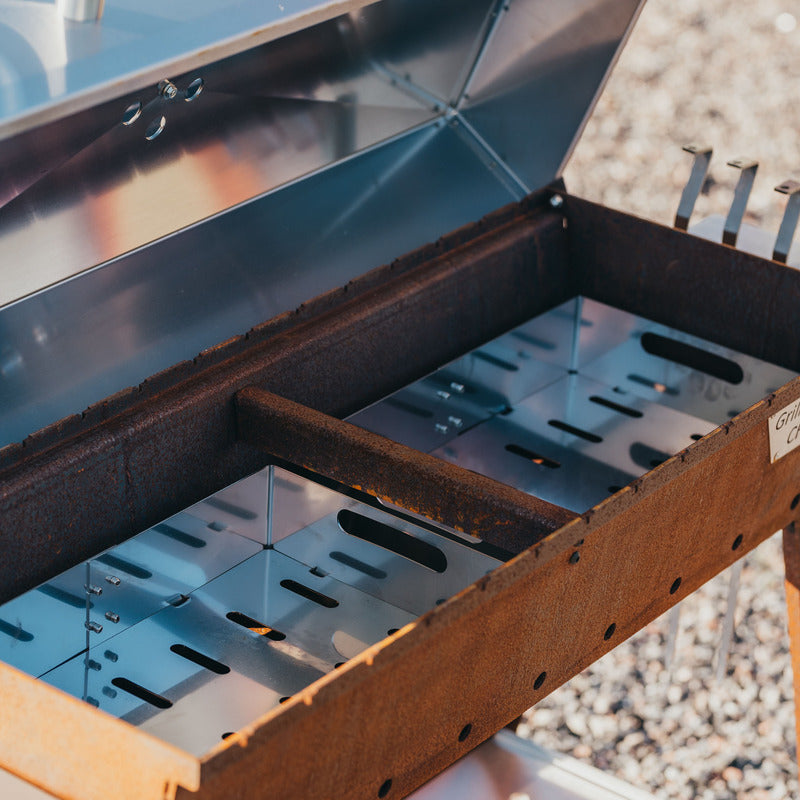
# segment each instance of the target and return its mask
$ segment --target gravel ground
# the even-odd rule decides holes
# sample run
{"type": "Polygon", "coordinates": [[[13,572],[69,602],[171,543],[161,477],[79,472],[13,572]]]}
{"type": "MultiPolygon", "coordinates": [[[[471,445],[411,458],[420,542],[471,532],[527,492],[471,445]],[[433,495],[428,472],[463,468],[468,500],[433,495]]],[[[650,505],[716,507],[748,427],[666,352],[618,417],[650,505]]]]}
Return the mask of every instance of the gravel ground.
{"type": "MultiPolygon", "coordinates": [[[[723,573],[681,604],[679,631],[670,670],[664,668],[670,616],[663,616],[528,712],[519,731],[545,747],[576,756],[663,798],[730,798],[776,800],[798,796],[792,681],[786,629],[780,536],[771,539],[746,558],[736,599],[735,632],[724,678],[717,680],[715,670],[731,575],[723,573]]],[[[800,104],[791,103],[800,73],[800,1],[776,0],[733,4],[723,0],[649,0],[564,176],[571,192],[670,225],[692,161],[680,148],[687,142],[709,143],[716,149],[706,193],[697,201],[696,218],[727,211],[737,176],[725,161],[747,155],[761,162],[746,220],[777,231],[784,202],[771,188],[788,177],[800,178],[800,104]]]]}

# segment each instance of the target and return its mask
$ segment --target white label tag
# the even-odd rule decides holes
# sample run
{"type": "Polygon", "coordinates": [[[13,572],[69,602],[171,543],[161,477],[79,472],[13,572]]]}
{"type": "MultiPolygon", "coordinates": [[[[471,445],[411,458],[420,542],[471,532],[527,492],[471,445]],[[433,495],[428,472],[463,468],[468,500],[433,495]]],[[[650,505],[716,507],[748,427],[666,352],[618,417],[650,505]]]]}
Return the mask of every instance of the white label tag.
{"type": "Polygon", "coordinates": [[[800,399],[769,417],[768,421],[771,464],[800,446],[800,399]]]}

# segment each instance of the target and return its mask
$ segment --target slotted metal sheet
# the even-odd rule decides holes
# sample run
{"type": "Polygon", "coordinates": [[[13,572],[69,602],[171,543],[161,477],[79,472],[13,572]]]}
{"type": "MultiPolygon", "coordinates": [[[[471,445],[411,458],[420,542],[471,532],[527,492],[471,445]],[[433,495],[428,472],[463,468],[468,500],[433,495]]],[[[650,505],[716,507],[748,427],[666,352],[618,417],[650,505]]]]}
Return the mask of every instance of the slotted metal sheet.
{"type": "Polygon", "coordinates": [[[575,511],[584,511],[794,377],[789,371],[586,298],[576,297],[499,337],[397,393],[348,418],[353,423],[458,464],[575,511]],[[588,435],[569,433],[563,423],[588,435]],[[453,425],[453,418],[466,424],[453,425]]]}
{"type": "Polygon", "coordinates": [[[314,568],[318,568],[366,593],[412,613],[421,614],[458,592],[496,567],[500,562],[469,547],[302,479],[283,470],[276,469],[275,490],[274,545],[277,550],[314,568]],[[343,511],[388,526],[396,539],[403,539],[405,534],[435,550],[429,551],[437,566],[433,568],[410,557],[404,557],[367,539],[348,534],[342,526],[339,515],[343,511]]]}
{"type": "Polygon", "coordinates": [[[571,375],[526,399],[506,415],[495,417],[433,452],[437,456],[578,512],[584,511],[646,472],[712,429],[714,425],[630,395],[620,395],[604,385],[576,375],[571,375]]]}
{"type": "Polygon", "coordinates": [[[583,314],[589,319],[599,319],[609,332],[609,344],[616,338],[615,346],[609,347],[606,353],[586,364],[582,370],[583,374],[646,399],[696,416],[718,425],[723,423],[777,389],[796,376],[791,371],[639,317],[615,310],[596,302],[586,300],[583,314]],[[668,350],[675,350],[675,342],[693,349],[687,353],[684,349],[682,356],[689,358],[683,363],[645,350],[646,334],[668,340],[660,343],[668,350]],[[714,358],[714,367],[729,373],[735,380],[729,380],[691,365],[706,360],[709,354],[714,358]]]}
{"type": "Polygon", "coordinates": [[[195,592],[180,607],[169,607],[136,626],[71,661],[46,675],[44,680],[199,756],[218,743],[223,733],[235,731],[357,653],[413,620],[415,616],[391,606],[329,577],[318,577],[305,566],[276,552],[264,550],[195,592]],[[277,641],[246,628],[226,616],[231,612],[241,612],[286,637],[277,641]],[[171,702],[170,708],[160,708],[121,688],[119,679],[131,681],[171,702]],[[170,649],[181,645],[216,661],[216,669],[229,669],[223,674],[202,666],[170,649]],[[287,580],[312,590],[336,606],[328,608],[285,587],[287,580]]]}
{"type": "Polygon", "coordinates": [[[89,641],[95,646],[169,605],[170,599],[190,592],[257,552],[261,546],[243,537],[211,529],[203,522],[186,513],[180,513],[91,560],[88,574],[85,563],[79,565],[0,607],[0,659],[33,675],[40,675],[84,649],[89,641]],[[84,625],[88,621],[101,627],[99,631],[89,633],[84,625]],[[103,592],[99,595],[86,593],[86,585],[95,586],[103,592]]]}

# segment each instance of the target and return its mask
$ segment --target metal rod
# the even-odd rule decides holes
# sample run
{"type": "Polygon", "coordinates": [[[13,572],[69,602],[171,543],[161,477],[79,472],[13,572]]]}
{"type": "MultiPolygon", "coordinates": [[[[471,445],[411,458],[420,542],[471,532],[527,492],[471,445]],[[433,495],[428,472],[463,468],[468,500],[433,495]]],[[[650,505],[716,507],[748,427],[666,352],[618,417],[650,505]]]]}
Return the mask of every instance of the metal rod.
{"type": "Polygon", "coordinates": [[[743,561],[739,560],[733,565],[730,571],[730,578],[727,605],[719,648],[717,654],[716,675],[717,681],[722,681],[725,676],[728,657],[730,651],[734,628],[736,605],[743,561]]]}
{"type": "Polygon", "coordinates": [[[274,514],[273,510],[274,496],[274,465],[268,466],[268,484],[267,499],[266,522],[266,544],[269,548],[273,543],[273,518],[274,514]]]}
{"type": "Polygon", "coordinates": [[[668,611],[668,630],[664,656],[664,666],[666,671],[670,670],[674,662],[677,638],[679,632],[680,622],[680,611],[681,607],[679,603],[668,611]]]}
{"type": "Polygon", "coordinates": [[[574,319],[573,328],[573,334],[570,359],[570,366],[569,368],[571,372],[577,372],[579,364],[580,346],[580,337],[582,316],[583,304],[583,295],[578,295],[575,299],[574,319]]]}
{"type": "Polygon", "coordinates": [[[800,182],[792,180],[787,180],[775,187],[775,191],[788,195],[788,199],[773,251],[773,259],[782,263],[787,262],[793,239],[800,216],[800,182]]]}
{"type": "Polygon", "coordinates": [[[674,226],[679,229],[687,231],[690,218],[698,197],[702,190],[708,171],[713,151],[711,147],[691,144],[684,146],[683,150],[693,155],[694,159],[690,176],[684,188],[676,215],[674,226]]]}
{"type": "Polygon", "coordinates": [[[758,162],[745,158],[740,158],[727,162],[728,165],[740,170],[740,175],[736,187],[732,203],[724,225],[723,238],[723,244],[735,246],[743,217],[758,167],[758,162]]]}
{"type": "Polygon", "coordinates": [[[488,543],[512,552],[520,552],[576,517],[572,512],[472,472],[256,387],[247,387],[235,395],[240,439],[260,447],[271,455],[302,467],[479,538],[488,543]]]}

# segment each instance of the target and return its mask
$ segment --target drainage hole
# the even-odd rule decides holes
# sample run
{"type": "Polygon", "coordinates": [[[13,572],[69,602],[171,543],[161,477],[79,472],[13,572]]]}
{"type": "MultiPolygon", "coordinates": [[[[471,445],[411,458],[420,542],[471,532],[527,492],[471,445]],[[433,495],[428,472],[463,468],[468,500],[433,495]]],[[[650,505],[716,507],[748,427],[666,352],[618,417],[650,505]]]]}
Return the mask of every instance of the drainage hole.
{"type": "Polygon", "coordinates": [[[793,511],[800,503],[800,494],[797,494],[792,500],[790,504],[790,507],[793,511]]]}
{"type": "Polygon", "coordinates": [[[614,635],[616,628],[616,624],[612,623],[606,630],[604,634],[604,640],[608,640],[614,635]]]}
{"type": "Polygon", "coordinates": [[[569,559],[569,563],[574,564],[578,563],[580,559],[580,554],[578,551],[574,551],[571,555],[569,559]]]}
{"type": "Polygon", "coordinates": [[[290,699],[290,696],[284,696],[280,698],[279,699],[279,703],[282,704],[286,702],[290,699]]]}
{"type": "Polygon", "coordinates": [[[378,790],[378,798],[385,798],[391,790],[392,784],[392,780],[387,778],[383,783],[378,790]]]}
{"type": "Polygon", "coordinates": [[[534,682],[534,689],[537,690],[541,688],[546,678],[546,671],[544,671],[539,674],[534,682]]]}
{"type": "Polygon", "coordinates": [[[583,439],[592,443],[600,443],[604,440],[602,437],[589,431],[579,428],[561,420],[556,419],[547,420],[549,425],[557,429],[583,439]]]}
{"type": "Polygon", "coordinates": [[[274,641],[280,641],[286,638],[285,634],[262,623],[245,614],[235,611],[226,614],[227,619],[246,628],[252,632],[270,639],[274,641]]]}
{"type": "Polygon", "coordinates": [[[463,727],[458,736],[458,741],[463,742],[467,739],[471,732],[472,728],[472,724],[468,723],[463,727]]]}
{"type": "Polygon", "coordinates": [[[280,581],[280,586],[313,602],[326,608],[336,608],[340,604],[337,600],[291,579],[285,579],[280,581]]]}
{"type": "Polygon", "coordinates": [[[675,579],[670,588],[670,594],[675,594],[679,589],[682,582],[681,576],[675,579]]]}
{"type": "Polygon", "coordinates": [[[390,628],[392,629],[388,629],[387,634],[388,635],[390,636],[393,635],[398,632],[399,629],[397,628],[390,628]]]}
{"type": "Polygon", "coordinates": [[[160,709],[167,709],[172,706],[172,702],[166,698],[153,692],[138,684],[125,678],[118,677],[111,680],[111,683],[118,688],[160,709]]]}
{"type": "Polygon", "coordinates": [[[399,529],[344,508],[337,515],[338,526],[347,534],[366,541],[413,561],[438,573],[443,573],[447,568],[447,560],[443,551],[431,544],[399,529]]]}
{"type": "Polygon", "coordinates": [[[228,731],[230,732],[226,732],[221,735],[221,739],[225,740],[226,739],[235,734],[232,732],[228,731]]]}
{"type": "Polygon", "coordinates": [[[221,675],[226,674],[230,672],[230,667],[210,657],[183,644],[173,644],[169,649],[174,653],[190,661],[195,664],[216,674],[221,675]]]}
{"type": "Polygon", "coordinates": [[[560,463],[541,454],[513,443],[505,445],[505,450],[515,455],[519,456],[528,460],[535,464],[552,469],[556,469],[560,467],[560,463]]]}
{"type": "Polygon", "coordinates": [[[741,545],[743,541],[743,534],[742,536],[741,534],[737,536],[732,544],[731,549],[734,551],[738,549],[741,545]]]}

